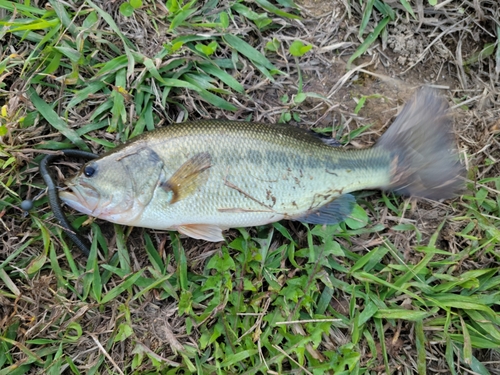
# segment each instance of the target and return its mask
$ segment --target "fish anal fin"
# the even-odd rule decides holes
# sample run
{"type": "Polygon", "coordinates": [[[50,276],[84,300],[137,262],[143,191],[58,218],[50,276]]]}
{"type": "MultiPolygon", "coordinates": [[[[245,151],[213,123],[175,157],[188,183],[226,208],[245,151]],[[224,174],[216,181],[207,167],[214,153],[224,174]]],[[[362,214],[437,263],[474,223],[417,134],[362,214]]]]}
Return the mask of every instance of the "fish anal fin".
{"type": "Polygon", "coordinates": [[[343,194],[329,203],[317,209],[300,216],[291,219],[305,223],[314,224],[324,224],[331,225],[339,223],[349,217],[354,208],[356,202],[354,197],[350,194],[343,194]]]}
{"type": "Polygon", "coordinates": [[[223,238],[222,231],[226,228],[222,228],[216,225],[206,224],[185,224],[176,227],[176,230],[180,233],[196,239],[200,239],[212,242],[217,242],[224,241],[224,236],[223,238]]]}
{"type": "Polygon", "coordinates": [[[207,182],[209,175],[208,169],[211,167],[211,157],[209,153],[204,152],[195,155],[181,165],[168,180],[159,186],[167,192],[172,192],[173,194],[170,203],[171,204],[183,199],[195,192],[196,189],[207,182]]]}

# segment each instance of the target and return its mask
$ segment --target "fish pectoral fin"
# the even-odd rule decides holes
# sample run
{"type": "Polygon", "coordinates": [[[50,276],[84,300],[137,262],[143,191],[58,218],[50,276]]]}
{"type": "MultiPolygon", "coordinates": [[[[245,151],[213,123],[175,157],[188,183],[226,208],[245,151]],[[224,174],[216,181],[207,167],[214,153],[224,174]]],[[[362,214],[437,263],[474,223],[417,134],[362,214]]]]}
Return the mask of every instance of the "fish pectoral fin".
{"type": "Polygon", "coordinates": [[[209,175],[208,170],[211,166],[211,157],[209,153],[204,152],[195,155],[181,165],[169,179],[160,185],[167,193],[172,192],[173,194],[170,203],[171,204],[183,199],[196,191],[195,190],[207,182],[209,175]]]}
{"type": "Polygon", "coordinates": [[[224,238],[222,234],[223,229],[216,225],[206,224],[186,224],[175,227],[178,232],[188,236],[196,239],[200,239],[212,242],[217,242],[224,241],[224,238]]]}
{"type": "Polygon", "coordinates": [[[351,194],[346,194],[340,196],[334,200],[316,210],[310,211],[303,215],[291,218],[290,219],[299,221],[304,223],[315,224],[324,224],[331,225],[339,223],[349,217],[354,208],[356,202],[354,198],[351,194]]]}

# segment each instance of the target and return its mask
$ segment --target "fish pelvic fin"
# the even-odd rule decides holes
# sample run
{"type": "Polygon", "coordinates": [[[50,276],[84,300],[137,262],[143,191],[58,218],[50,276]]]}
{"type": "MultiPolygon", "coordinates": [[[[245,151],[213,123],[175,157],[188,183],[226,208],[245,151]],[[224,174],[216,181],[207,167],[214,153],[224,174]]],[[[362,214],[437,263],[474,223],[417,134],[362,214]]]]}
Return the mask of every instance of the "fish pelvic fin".
{"type": "Polygon", "coordinates": [[[300,216],[291,219],[310,224],[320,224],[333,225],[344,221],[350,215],[354,208],[356,202],[354,197],[350,194],[345,194],[338,197],[329,203],[315,210],[312,210],[300,216]]]}
{"type": "Polygon", "coordinates": [[[212,242],[219,242],[224,240],[222,233],[223,228],[216,225],[206,224],[183,224],[185,225],[180,225],[175,228],[179,233],[183,234],[196,239],[200,239],[212,242]]]}
{"type": "Polygon", "coordinates": [[[173,194],[170,204],[172,204],[190,195],[195,192],[197,188],[205,184],[209,176],[208,170],[211,166],[211,156],[208,152],[203,152],[195,155],[182,164],[168,180],[159,186],[167,192],[172,192],[173,194]]]}
{"type": "Polygon", "coordinates": [[[383,148],[391,152],[392,157],[391,168],[391,183],[385,189],[404,195],[421,197],[438,200],[450,198],[461,192],[464,188],[465,178],[465,170],[459,160],[453,134],[453,123],[448,111],[448,103],[429,88],[422,88],[404,107],[394,122],[379,140],[375,147],[383,148]]]}

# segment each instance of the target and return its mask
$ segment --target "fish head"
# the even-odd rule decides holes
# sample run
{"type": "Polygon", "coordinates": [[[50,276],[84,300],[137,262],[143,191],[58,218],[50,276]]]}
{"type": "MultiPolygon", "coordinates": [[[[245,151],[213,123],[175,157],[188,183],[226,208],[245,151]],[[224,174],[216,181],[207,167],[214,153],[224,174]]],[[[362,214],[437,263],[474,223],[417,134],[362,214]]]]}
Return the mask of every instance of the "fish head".
{"type": "Polygon", "coordinates": [[[133,188],[131,179],[127,178],[127,174],[121,163],[110,164],[107,159],[96,159],[85,164],[76,175],[66,180],[65,183],[69,190],[63,191],[59,195],[62,201],[74,209],[85,214],[96,217],[115,222],[131,208],[133,197],[133,188]]]}
{"type": "Polygon", "coordinates": [[[65,184],[68,189],[59,193],[61,200],[69,206],[82,213],[116,223],[127,225],[133,225],[153,196],[156,187],[161,173],[162,163],[158,158],[152,157],[148,150],[130,150],[126,152],[112,153],[103,157],[87,162],[76,175],[66,180],[65,184]]]}

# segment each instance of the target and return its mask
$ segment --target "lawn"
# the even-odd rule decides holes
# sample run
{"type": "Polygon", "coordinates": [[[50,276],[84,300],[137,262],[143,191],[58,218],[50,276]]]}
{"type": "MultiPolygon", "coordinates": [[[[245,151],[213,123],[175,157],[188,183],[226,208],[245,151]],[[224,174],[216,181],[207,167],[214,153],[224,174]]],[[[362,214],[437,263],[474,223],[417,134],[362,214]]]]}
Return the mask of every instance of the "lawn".
{"type": "MultiPolygon", "coordinates": [[[[420,374],[500,374],[500,6],[496,1],[378,0],[244,0],[16,1],[0,1],[0,374],[420,374]],[[383,134],[405,102],[423,84],[434,86],[451,104],[460,159],[467,169],[467,187],[461,196],[441,202],[401,197],[376,191],[356,192],[357,204],[349,220],[333,226],[317,226],[285,221],[266,226],[228,230],[224,244],[186,238],[177,233],[127,227],[96,220],[64,207],[75,230],[91,243],[89,258],[82,255],[53,216],[38,165],[45,155],[72,148],[100,154],[146,131],[187,120],[222,119],[285,123],[314,131],[351,149],[371,146],[383,134]],[[33,200],[34,206],[28,213],[19,207],[24,200],[33,200]]],[[[51,168],[58,184],[77,171],[83,161],[78,158],[60,158],[51,168]]]]}

